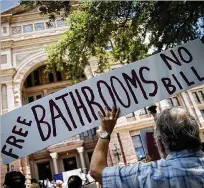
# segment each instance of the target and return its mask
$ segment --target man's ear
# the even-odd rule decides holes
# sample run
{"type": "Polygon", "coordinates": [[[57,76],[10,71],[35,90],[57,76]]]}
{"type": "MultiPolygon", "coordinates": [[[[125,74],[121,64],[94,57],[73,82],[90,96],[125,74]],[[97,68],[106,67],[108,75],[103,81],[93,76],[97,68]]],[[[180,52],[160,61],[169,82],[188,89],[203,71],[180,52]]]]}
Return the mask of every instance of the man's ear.
{"type": "Polygon", "coordinates": [[[167,155],[166,150],[165,152],[165,148],[160,138],[159,140],[158,138],[157,142],[158,148],[162,154],[165,159],[166,159],[167,155]]]}

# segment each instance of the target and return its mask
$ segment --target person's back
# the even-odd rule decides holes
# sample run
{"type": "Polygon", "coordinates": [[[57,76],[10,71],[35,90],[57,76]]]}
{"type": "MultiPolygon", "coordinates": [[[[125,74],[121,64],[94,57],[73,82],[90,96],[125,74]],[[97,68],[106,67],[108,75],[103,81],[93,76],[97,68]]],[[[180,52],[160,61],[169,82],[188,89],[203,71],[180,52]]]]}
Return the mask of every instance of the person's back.
{"type": "Polygon", "coordinates": [[[202,151],[194,152],[190,152],[185,150],[183,151],[174,153],[169,155],[166,159],[162,159],[156,162],[152,162],[146,163],[141,162],[138,164],[126,166],[118,166],[117,170],[113,169],[112,171],[110,166],[107,170],[110,172],[106,173],[106,170],[103,173],[103,183],[104,187],[108,188],[112,188],[112,185],[116,184],[118,188],[130,188],[134,187],[135,188],[139,187],[146,188],[172,188],[170,187],[177,188],[204,188],[204,156],[202,151]],[[111,171],[117,173],[116,175],[117,177],[113,179],[110,175],[111,171]],[[126,176],[126,172],[132,172],[126,176]],[[127,183],[130,181],[131,179],[131,183],[127,183]]]}
{"type": "Polygon", "coordinates": [[[7,188],[25,188],[25,177],[21,172],[17,171],[11,171],[13,172],[8,172],[5,177],[5,181],[4,184],[6,187],[7,188]]]}
{"type": "MultiPolygon", "coordinates": [[[[185,109],[178,107],[165,110],[157,117],[156,122],[155,139],[160,155],[162,159],[155,162],[144,163],[140,162],[134,165],[111,167],[104,167],[106,164],[101,156],[106,156],[108,149],[107,145],[108,141],[99,140],[100,142],[92,157],[91,166],[91,174],[97,181],[101,182],[104,188],[110,188],[114,187],[121,188],[193,188],[204,188],[204,153],[200,150],[201,146],[201,141],[199,135],[199,126],[196,121],[195,118],[188,114],[185,109]],[[107,148],[105,155],[103,148],[107,148]]],[[[102,127],[104,119],[106,120],[106,127],[104,125],[103,129],[107,127],[114,126],[111,122],[107,122],[107,117],[104,117],[102,123],[102,127]]]]}

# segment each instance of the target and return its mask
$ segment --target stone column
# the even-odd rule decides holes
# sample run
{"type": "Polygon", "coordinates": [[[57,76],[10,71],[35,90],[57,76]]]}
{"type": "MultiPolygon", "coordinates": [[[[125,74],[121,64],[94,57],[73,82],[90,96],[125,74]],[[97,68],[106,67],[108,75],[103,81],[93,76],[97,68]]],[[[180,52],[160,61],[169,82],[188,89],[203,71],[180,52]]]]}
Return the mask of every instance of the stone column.
{"type": "MultiPolygon", "coordinates": [[[[31,180],[31,174],[29,160],[29,156],[27,156],[25,157],[21,159],[20,158],[21,164],[21,169],[24,175],[25,175],[26,183],[29,184],[30,184],[31,180]]],[[[17,168],[15,167],[14,167],[15,169],[17,168]]]]}
{"type": "Polygon", "coordinates": [[[43,90],[43,95],[46,96],[48,95],[48,90],[46,89],[43,90]]]}
{"type": "Polygon", "coordinates": [[[190,104],[186,95],[187,95],[186,92],[182,92],[181,95],[187,110],[188,110],[188,111],[192,116],[196,116],[195,115],[192,109],[191,104],[190,104]]]}
{"type": "Polygon", "coordinates": [[[58,168],[57,161],[58,155],[55,151],[54,153],[50,153],[50,155],[52,158],[54,169],[54,173],[57,174],[59,173],[58,168]]]}
{"type": "Polygon", "coordinates": [[[14,102],[15,108],[20,107],[22,106],[21,93],[21,87],[20,82],[22,81],[19,80],[15,82],[13,86],[14,100],[14,102]]]}
{"type": "Polygon", "coordinates": [[[82,170],[85,174],[87,169],[86,168],[84,156],[83,151],[84,153],[84,148],[83,147],[79,147],[78,149],[77,147],[77,150],[80,156],[81,165],[82,169],[82,170]]]}
{"type": "Polygon", "coordinates": [[[15,105],[14,104],[14,98],[13,87],[12,82],[8,82],[10,83],[6,83],[7,87],[7,97],[8,107],[8,111],[9,111],[13,110],[15,105]]]}
{"type": "Polygon", "coordinates": [[[200,123],[202,124],[204,121],[204,120],[200,111],[197,105],[191,92],[192,91],[187,91],[187,92],[192,103],[195,110],[195,112],[199,122],[200,123]]]}
{"type": "Polygon", "coordinates": [[[36,173],[35,175],[34,162],[32,158],[30,160],[30,165],[31,177],[35,179],[37,179],[36,175],[35,177],[36,173]]]}

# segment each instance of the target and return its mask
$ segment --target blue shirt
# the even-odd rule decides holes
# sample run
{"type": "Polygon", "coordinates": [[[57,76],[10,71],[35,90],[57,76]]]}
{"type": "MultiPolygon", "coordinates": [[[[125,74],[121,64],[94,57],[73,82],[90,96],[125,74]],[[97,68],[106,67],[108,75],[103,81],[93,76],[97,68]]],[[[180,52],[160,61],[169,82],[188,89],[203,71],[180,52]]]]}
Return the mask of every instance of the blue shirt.
{"type": "Polygon", "coordinates": [[[194,152],[190,152],[185,150],[180,152],[175,152],[168,155],[166,159],[162,159],[156,162],[144,163],[140,162],[134,165],[122,166],[112,167],[108,167],[103,170],[102,177],[102,182],[103,188],[204,188],[204,154],[202,151],[194,152]]]}

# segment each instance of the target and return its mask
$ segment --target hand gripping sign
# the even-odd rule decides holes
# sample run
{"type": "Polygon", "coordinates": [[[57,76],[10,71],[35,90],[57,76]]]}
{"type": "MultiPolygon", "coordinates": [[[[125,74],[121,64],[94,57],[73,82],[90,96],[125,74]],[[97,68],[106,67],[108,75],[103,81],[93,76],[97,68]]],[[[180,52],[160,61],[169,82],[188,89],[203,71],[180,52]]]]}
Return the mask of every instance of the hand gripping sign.
{"type": "Polygon", "coordinates": [[[161,100],[168,98],[170,96],[204,83],[204,46],[201,41],[197,39],[181,46],[171,49],[117,69],[111,72],[95,77],[91,79],[69,87],[12,111],[6,114],[1,116],[1,142],[2,140],[1,150],[3,161],[6,164],[54,144],[73,136],[100,125],[100,119],[98,115],[98,111],[102,111],[106,105],[110,108],[114,105],[121,108],[120,117],[161,100]]]}

